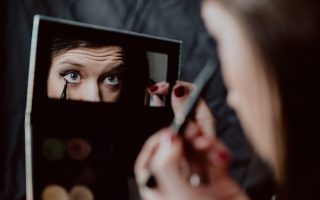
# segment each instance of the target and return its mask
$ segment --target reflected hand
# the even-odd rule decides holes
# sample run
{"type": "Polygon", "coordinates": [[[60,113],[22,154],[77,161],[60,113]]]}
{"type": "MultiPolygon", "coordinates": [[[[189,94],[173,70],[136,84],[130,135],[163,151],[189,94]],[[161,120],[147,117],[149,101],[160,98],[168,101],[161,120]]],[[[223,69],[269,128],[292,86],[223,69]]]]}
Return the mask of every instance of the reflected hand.
{"type": "Polygon", "coordinates": [[[169,83],[163,81],[154,84],[147,89],[148,92],[150,96],[150,106],[157,107],[165,106],[164,103],[163,99],[160,97],[167,96],[169,92],[169,83]]]}

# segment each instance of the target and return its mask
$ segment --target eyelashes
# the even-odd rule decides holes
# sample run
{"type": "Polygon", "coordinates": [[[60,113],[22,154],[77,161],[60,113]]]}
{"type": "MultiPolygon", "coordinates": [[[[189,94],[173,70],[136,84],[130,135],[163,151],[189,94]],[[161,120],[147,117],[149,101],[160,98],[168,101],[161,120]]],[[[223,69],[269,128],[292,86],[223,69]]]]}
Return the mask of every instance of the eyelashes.
{"type": "MultiPolygon", "coordinates": [[[[117,87],[122,81],[122,73],[120,72],[112,72],[114,73],[107,74],[98,79],[98,82],[110,87],[117,87]]],[[[69,70],[61,73],[59,73],[61,77],[63,77],[67,83],[74,84],[79,84],[85,78],[81,77],[81,76],[79,71],[73,70],[69,70]]]]}
{"type": "Polygon", "coordinates": [[[67,89],[68,83],[66,80],[64,87],[60,96],[60,100],[66,100],[67,96],[67,89]]]}
{"type": "Polygon", "coordinates": [[[113,74],[110,74],[105,76],[102,81],[104,84],[112,87],[118,86],[121,82],[121,74],[116,74],[117,73],[113,74]]]}
{"type": "Polygon", "coordinates": [[[80,73],[76,71],[70,70],[72,71],[67,71],[63,73],[59,73],[66,81],[67,82],[73,84],[75,84],[80,83],[81,79],[80,73]]]}

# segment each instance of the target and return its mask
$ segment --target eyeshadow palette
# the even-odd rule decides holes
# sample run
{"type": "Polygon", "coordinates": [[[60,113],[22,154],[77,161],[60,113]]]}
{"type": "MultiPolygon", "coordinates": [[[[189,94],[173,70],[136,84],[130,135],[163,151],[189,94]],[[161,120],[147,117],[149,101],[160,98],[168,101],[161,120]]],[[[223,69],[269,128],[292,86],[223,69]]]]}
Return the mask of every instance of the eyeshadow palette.
{"type": "Polygon", "coordinates": [[[35,16],[34,20],[29,75],[28,92],[25,127],[27,200],[54,200],[133,199],[139,199],[133,176],[133,167],[135,159],[146,138],[160,128],[169,125],[173,117],[172,111],[170,107],[170,96],[166,97],[159,96],[162,104],[155,104],[152,100],[153,96],[148,93],[148,87],[157,82],[168,82],[171,87],[178,78],[181,41],[174,40],[120,30],[42,16],[35,16]]]}

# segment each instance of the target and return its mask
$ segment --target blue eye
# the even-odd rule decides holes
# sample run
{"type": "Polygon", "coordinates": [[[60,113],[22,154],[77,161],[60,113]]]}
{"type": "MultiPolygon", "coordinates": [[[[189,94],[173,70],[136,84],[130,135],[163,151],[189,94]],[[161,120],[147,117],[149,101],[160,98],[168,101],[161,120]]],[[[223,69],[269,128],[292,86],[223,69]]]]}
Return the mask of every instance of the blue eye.
{"type": "Polygon", "coordinates": [[[103,81],[105,85],[106,84],[111,86],[115,86],[119,84],[120,83],[120,79],[118,75],[114,74],[110,74],[112,75],[107,75],[104,79],[103,81]]]}
{"type": "Polygon", "coordinates": [[[80,76],[79,72],[73,71],[69,71],[67,72],[66,72],[60,75],[64,76],[63,77],[68,83],[75,84],[80,82],[80,76]]]}

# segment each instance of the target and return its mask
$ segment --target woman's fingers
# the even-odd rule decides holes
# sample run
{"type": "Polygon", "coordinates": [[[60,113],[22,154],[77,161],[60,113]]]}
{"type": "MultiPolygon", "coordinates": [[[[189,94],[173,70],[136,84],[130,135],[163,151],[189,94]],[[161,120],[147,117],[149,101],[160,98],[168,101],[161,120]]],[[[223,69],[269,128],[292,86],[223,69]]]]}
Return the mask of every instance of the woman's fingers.
{"type": "Polygon", "coordinates": [[[218,140],[213,140],[214,142],[212,143],[214,147],[208,153],[208,160],[209,160],[214,164],[221,168],[225,168],[224,169],[228,167],[232,159],[232,155],[228,148],[220,141],[218,140]]]}
{"type": "Polygon", "coordinates": [[[181,161],[183,158],[183,150],[181,138],[178,138],[174,132],[168,128],[167,129],[163,129],[148,139],[140,152],[135,164],[135,171],[136,179],[139,185],[144,187],[144,185],[151,174],[155,176],[157,183],[158,187],[165,187],[165,185],[168,185],[168,181],[171,182],[175,182],[179,181],[179,185],[181,180],[180,165],[181,161]]]}
{"type": "MultiPolygon", "coordinates": [[[[195,109],[194,116],[194,121],[200,126],[202,131],[206,134],[211,136],[215,136],[216,135],[215,130],[215,122],[214,117],[213,117],[209,108],[203,99],[200,99],[195,109]]],[[[174,112],[177,117],[182,114],[182,110],[187,100],[189,95],[195,87],[193,84],[181,81],[177,81],[176,85],[173,88],[173,93],[171,98],[172,106],[174,112]]]]}
{"type": "MultiPolygon", "coordinates": [[[[195,109],[195,113],[194,117],[195,121],[201,128],[204,133],[212,136],[216,135],[215,130],[215,121],[212,115],[210,110],[204,100],[200,99],[195,109]]],[[[172,108],[176,116],[179,117],[182,113],[183,106],[187,99],[189,95],[196,87],[192,84],[187,82],[181,81],[177,81],[175,87],[174,85],[171,100],[172,108]]],[[[164,103],[160,97],[168,95],[169,91],[169,83],[163,81],[155,84],[149,87],[148,91],[152,99],[152,106],[163,106],[164,103]]]]}
{"type": "Polygon", "coordinates": [[[153,199],[157,200],[164,199],[209,199],[213,198],[222,199],[227,199],[232,196],[236,197],[239,194],[245,197],[236,183],[228,174],[227,168],[230,157],[223,143],[218,140],[203,133],[200,126],[195,123],[190,123],[187,127],[184,137],[179,137],[169,128],[161,130],[155,135],[148,139],[141,151],[136,161],[135,170],[135,175],[140,187],[139,188],[143,199],[153,199]],[[151,174],[155,177],[156,184],[156,188],[149,188],[144,185],[151,174]],[[228,191],[224,190],[228,187],[228,191]]]}
{"type": "Polygon", "coordinates": [[[156,83],[155,84],[150,86],[149,88],[148,86],[148,92],[153,95],[160,95],[165,96],[169,94],[169,83],[168,83],[164,81],[156,83]]]}
{"type": "Polygon", "coordinates": [[[150,97],[149,104],[150,106],[155,107],[161,107],[165,106],[165,103],[163,99],[164,96],[168,95],[169,91],[169,83],[163,81],[154,84],[148,87],[147,91],[148,91],[150,97]]]}
{"type": "Polygon", "coordinates": [[[172,107],[175,114],[180,114],[181,112],[181,110],[187,98],[189,93],[191,93],[194,88],[194,86],[190,83],[185,82],[181,81],[177,81],[173,88],[173,93],[171,99],[172,107]]]}
{"type": "Polygon", "coordinates": [[[160,131],[153,135],[146,141],[139,154],[136,160],[134,169],[137,183],[140,185],[144,184],[147,179],[149,175],[149,165],[155,151],[159,143],[159,139],[161,135],[165,130],[160,130],[160,131]]]}
{"type": "Polygon", "coordinates": [[[196,108],[195,109],[195,117],[194,119],[197,125],[201,128],[202,132],[208,136],[213,137],[217,136],[216,135],[216,131],[215,126],[216,122],[209,108],[203,99],[200,99],[200,100],[196,108]]]}
{"type": "Polygon", "coordinates": [[[221,167],[226,167],[229,163],[231,158],[231,154],[227,148],[223,143],[223,142],[216,138],[211,136],[204,133],[203,134],[202,128],[197,124],[192,122],[187,125],[184,135],[185,141],[185,142],[189,144],[189,146],[191,146],[193,152],[200,152],[204,154],[206,154],[206,159],[212,163],[221,167]]]}
{"type": "Polygon", "coordinates": [[[185,184],[186,180],[182,173],[183,169],[181,167],[184,160],[184,151],[182,142],[181,138],[177,137],[172,131],[167,134],[163,134],[160,138],[159,145],[150,165],[150,168],[154,173],[160,189],[172,190],[172,185],[178,185],[185,184]]]}

